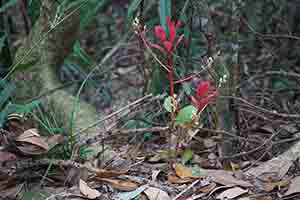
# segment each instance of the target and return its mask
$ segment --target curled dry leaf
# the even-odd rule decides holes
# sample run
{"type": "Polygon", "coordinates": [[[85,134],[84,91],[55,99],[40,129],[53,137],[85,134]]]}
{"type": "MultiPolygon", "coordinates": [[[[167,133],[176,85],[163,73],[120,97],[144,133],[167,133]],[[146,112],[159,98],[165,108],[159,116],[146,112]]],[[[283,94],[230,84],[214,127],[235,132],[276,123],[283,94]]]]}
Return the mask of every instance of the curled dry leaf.
{"type": "Polygon", "coordinates": [[[170,196],[164,191],[160,189],[152,187],[148,187],[144,192],[147,196],[149,200],[171,200],[170,196]]]}
{"type": "Polygon", "coordinates": [[[119,171],[107,170],[103,169],[99,169],[96,174],[97,174],[97,177],[100,178],[112,178],[117,177],[119,176],[127,173],[127,170],[119,171]]]}
{"type": "Polygon", "coordinates": [[[181,178],[175,175],[168,175],[168,182],[172,184],[181,184],[190,183],[194,181],[195,179],[189,177],[183,178],[181,178]]]}
{"type": "Polygon", "coordinates": [[[209,185],[202,187],[197,191],[204,193],[209,193],[216,188],[216,183],[210,183],[209,185]]]}
{"type": "Polygon", "coordinates": [[[237,179],[227,172],[222,170],[215,171],[217,172],[211,174],[209,173],[213,178],[213,181],[219,184],[229,186],[235,186],[248,187],[252,187],[253,185],[248,182],[241,180],[237,179]]]}
{"type": "Polygon", "coordinates": [[[80,191],[86,198],[91,199],[95,199],[100,196],[101,196],[101,193],[98,191],[89,187],[86,182],[80,179],[79,183],[79,187],[80,191]]]}
{"type": "Polygon", "coordinates": [[[126,181],[117,179],[101,178],[97,178],[97,180],[103,181],[110,184],[112,187],[121,191],[128,191],[126,192],[132,191],[138,188],[138,184],[134,182],[130,181],[126,181]]]}
{"type": "Polygon", "coordinates": [[[220,200],[227,199],[233,199],[244,194],[248,192],[248,190],[245,190],[239,187],[234,187],[236,188],[233,188],[226,190],[216,197],[218,199],[222,199],[220,200]]]}
{"type": "Polygon", "coordinates": [[[192,169],[186,167],[181,164],[176,164],[175,167],[175,172],[178,177],[183,178],[188,178],[193,176],[192,173],[192,169]]]}
{"type": "Polygon", "coordinates": [[[17,146],[20,151],[25,154],[34,155],[36,155],[47,152],[49,150],[49,146],[48,145],[45,141],[38,133],[37,129],[29,129],[19,136],[14,140],[17,142],[17,146]]]}

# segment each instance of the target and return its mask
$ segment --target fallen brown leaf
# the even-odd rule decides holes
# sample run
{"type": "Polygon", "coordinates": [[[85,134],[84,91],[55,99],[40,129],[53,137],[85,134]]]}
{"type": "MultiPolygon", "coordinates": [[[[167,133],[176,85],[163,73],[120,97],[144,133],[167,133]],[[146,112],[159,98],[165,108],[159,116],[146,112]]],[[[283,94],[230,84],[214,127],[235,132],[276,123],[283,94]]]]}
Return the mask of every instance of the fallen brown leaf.
{"type": "Polygon", "coordinates": [[[216,197],[218,199],[222,199],[220,200],[227,199],[233,199],[244,194],[248,192],[248,190],[245,190],[239,187],[234,187],[236,188],[233,188],[226,190],[216,197]]]}
{"type": "Polygon", "coordinates": [[[288,190],[284,195],[285,196],[297,193],[300,193],[300,176],[298,176],[291,180],[291,183],[288,190]]]}
{"type": "Polygon", "coordinates": [[[192,169],[186,167],[181,164],[176,164],[175,167],[175,171],[176,175],[180,177],[181,178],[185,178],[192,177],[192,169]]]}
{"type": "Polygon", "coordinates": [[[95,199],[100,196],[101,196],[101,193],[98,191],[89,187],[86,182],[80,179],[79,183],[79,187],[80,191],[86,198],[91,199],[95,199]]]}
{"type": "Polygon", "coordinates": [[[132,191],[138,188],[138,184],[134,182],[130,181],[126,181],[117,179],[101,178],[95,178],[98,180],[103,181],[109,183],[112,187],[122,191],[128,191],[126,192],[132,191]]]}
{"type": "Polygon", "coordinates": [[[171,200],[170,196],[164,191],[160,189],[152,187],[148,187],[150,188],[147,188],[144,192],[147,196],[149,200],[171,200]]]}
{"type": "Polygon", "coordinates": [[[227,172],[222,170],[217,170],[216,172],[211,174],[213,178],[213,181],[219,184],[228,186],[232,185],[233,186],[250,187],[254,186],[248,182],[241,180],[237,179],[227,172]]]}
{"type": "Polygon", "coordinates": [[[49,146],[48,145],[44,140],[38,133],[37,129],[29,129],[24,132],[24,133],[17,137],[15,138],[16,142],[24,143],[28,143],[39,147],[43,149],[48,151],[49,150],[49,146]]]}
{"type": "Polygon", "coordinates": [[[216,187],[216,183],[210,183],[209,185],[202,187],[197,191],[204,193],[208,193],[215,189],[216,187]]]}
{"type": "Polygon", "coordinates": [[[127,173],[127,170],[121,171],[115,171],[111,170],[99,169],[96,174],[97,174],[97,177],[100,178],[112,178],[117,177],[126,173],[127,173]]]}
{"type": "Polygon", "coordinates": [[[190,183],[194,181],[195,179],[189,177],[183,178],[181,178],[175,175],[168,175],[168,182],[174,184],[181,184],[190,183]]]}

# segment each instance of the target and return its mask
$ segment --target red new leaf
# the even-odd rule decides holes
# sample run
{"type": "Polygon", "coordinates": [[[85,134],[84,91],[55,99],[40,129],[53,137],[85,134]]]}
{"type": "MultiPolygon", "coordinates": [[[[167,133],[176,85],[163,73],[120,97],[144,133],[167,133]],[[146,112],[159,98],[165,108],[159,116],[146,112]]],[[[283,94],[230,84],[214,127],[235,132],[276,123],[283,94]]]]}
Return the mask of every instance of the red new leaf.
{"type": "Polygon", "coordinates": [[[156,26],[155,27],[155,33],[158,38],[163,42],[166,41],[166,33],[162,26],[158,26],[160,25],[156,26]]]}
{"type": "Polygon", "coordinates": [[[198,98],[202,98],[203,96],[207,94],[211,86],[209,82],[208,81],[204,81],[200,83],[199,83],[197,87],[197,91],[196,94],[198,98]]]}

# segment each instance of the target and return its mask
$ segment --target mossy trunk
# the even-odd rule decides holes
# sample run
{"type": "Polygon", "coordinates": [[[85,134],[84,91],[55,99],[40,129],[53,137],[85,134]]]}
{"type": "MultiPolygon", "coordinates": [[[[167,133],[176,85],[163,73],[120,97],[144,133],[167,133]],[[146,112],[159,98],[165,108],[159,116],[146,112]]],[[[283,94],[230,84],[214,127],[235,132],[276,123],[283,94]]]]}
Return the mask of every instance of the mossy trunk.
{"type": "MultiPolygon", "coordinates": [[[[50,0],[43,0],[41,8],[40,16],[33,27],[29,35],[24,41],[23,45],[17,51],[15,59],[15,63],[18,63],[30,48],[34,47],[31,53],[17,66],[16,71],[11,78],[16,82],[17,88],[15,95],[15,100],[22,103],[47,91],[60,87],[61,85],[57,77],[57,73],[62,65],[65,57],[71,52],[74,43],[79,35],[80,16],[79,9],[73,14],[54,28],[53,28],[55,17],[57,13],[57,5],[56,1],[50,0]],[[27,63],[35,63],[27,70],[22,70],[21,67],[29,64],[27,63]]],[[[51,103],[51,108],[54,108],[54,112],[58,112],[62,114],[64,127],[66,130],[74,132],[89,125],[97,119],[96,111],[94,107],[84,102],[80,102],[78,110],[73,124],[72,130],[70,130],[70,123],[74,107],[74,103],[76,103],[76,98],[63,90],[58,90],[42,98],[46,109],[51,103]]],[[[96,128],[91,128],[85,134],[96,134],[96,128]]],[[[74,11],[66,11],[63,17],[74,11]]]]}

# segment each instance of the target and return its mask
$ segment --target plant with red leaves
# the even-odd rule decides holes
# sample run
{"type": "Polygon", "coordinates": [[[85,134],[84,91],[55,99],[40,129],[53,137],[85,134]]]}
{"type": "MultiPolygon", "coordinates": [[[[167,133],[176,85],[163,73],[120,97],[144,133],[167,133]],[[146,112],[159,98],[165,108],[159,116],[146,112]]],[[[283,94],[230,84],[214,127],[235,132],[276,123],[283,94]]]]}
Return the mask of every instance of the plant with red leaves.
{"type": "MultiPolygon", "coordinates": [[[[217,95],[219,88],[215,91],[210,94],[208,94],[211,87],[210,82],[206,81],[201,82],[197,87],[196,97],[192,96],[190,97],[193,105],[189,105],[179,109],[174,96],[174,86],[175,82],[173,76],[173,55],[179,44],[183,40],[183,35],[177,36],[177,30],[182,24],[180,21],[174,22],[169,16],[166,18],[168,31],[164,29],[160,24],[154,27],[156,37],[159,39],[162,45],[149,42],[145,37],[145,27],[138,26],[138,19],[134,26],[136,27],[135,31],[140,37],[147,48],[151,47],[159,50],[162,54],[166,56],[167,60],[167,67],[158,59],[155,57],[163,68],[169,73],[170,97],[165,99],[165,107],[171,114],[171,120],[177,122],[182,125],[189,123],[193,121],[193,113],[197,114],[201,113],[213,98],[217,95]]],[[[181,80],[177,81],[179,83],[191,80],[195,76],[190,76],[181,80]]]]}
{"type": "Polygon", "coordinates": [[[210,102],[218,93],[219,92],[219,88],[218,88],[214,91],[212,93],[208,94],[210,89],[211,89],[211,85],[209,81],[203,81],[198,84],[196,92],[196,97],[192,96],[190,97],[193,104],[197,109],[199,111],[197,111],[198,113],[202,112],[205,108],[210,102]]]}
{"type": "MultiPolygon", "coordinates": [[[[170,91],[170,95],[172,100],[172,104],[175,105],[174,92],[174,88],[173,67],[173,58],[172,56],[177,47],[181,41],[183,37],[183,35],[181,35],[175,42],[177,34],[177,29],[183,24],[179,21],[176,22],[171,20],[169,16],[168,15],[166,19],[169,32],[169,38],[167,38],[167,31],[160,25],[155,26],[155,33],[157,38],[159,38],[163,45],[163,47],[157,44],[151,44],[152,47],[157,49],[167,57],[168,64],[169,70],[169,77],[170,91]]],[[[174,113],[172,110],[171,115],[172,120],[174,120],[174,113]]]]}

